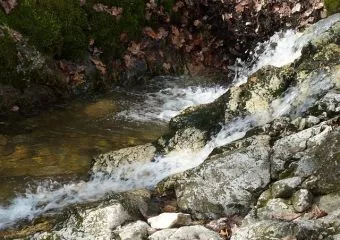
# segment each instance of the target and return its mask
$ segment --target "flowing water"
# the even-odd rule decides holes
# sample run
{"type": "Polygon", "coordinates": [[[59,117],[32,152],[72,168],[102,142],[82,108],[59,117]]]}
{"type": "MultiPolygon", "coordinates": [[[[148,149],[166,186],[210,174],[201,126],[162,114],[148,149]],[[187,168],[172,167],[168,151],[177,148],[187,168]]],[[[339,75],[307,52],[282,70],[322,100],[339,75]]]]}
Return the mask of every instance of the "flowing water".
{"type": "MultiPolygon", "coordinates": [[[[318,76],[310,80],[312,86],[307,92],[297,87],[293,87],[279,98],[272,102],[270,110],[241,118],[237,117],[225,125],[222,129],[205,147],[198,151],[187,149],[179,151],[174,151],[164,156],[156,156],[153,162],[145,163],[134,163],[117,168],[115,172],[109,176],[98,174],[93,176],[87,181],[73,181],[69,183],[62,183],[53,181],[42,183],[36,188],[30,189],[23,194],[14,198],[6,205],[0,207],[0,228],[6,227],[18,220],[26,218],[31,219],[47,211],[56,210],[75,203],[98,200],[110,192],[119,192],[137,188],[152,187],[167,176],[193,168],[201,164],[215,148],[229,143],[244,137],[247,131],[256,126],[261,125],[275,118],[285,115],[295,115],[299,112],[303,112],[308,106],[314,102],[319,89],[328,90],[331,86],[329,79],[318,76]]],[[[126,108],[122,108],[105,115],[104,122],[108,120],[108,126],[99,121],[98,129],[92,121],[87,123],[94,126],[94,134],[98,134],[105,129],[110,129],[104,136],[112,140],[111,150],[118,146],[112,143],[119,140],[113,136],[118,132],[123,131],[122,136],[133,136],[135,140],[132,145],[156,138],[161,132],[157,126],[162,130],[168,120],[186,107],[213,101],[228,89],[221,86],[204,85],[200,86],[188,85],[180,85],[181,79],[169,79],[160,78],[155,83],[157,90],[152,92],[148,91],[139,93],[132,93],[135,102],[130,102],[126,108]],[[125,126],[130,126],[131,130],[121,130],[125,126]],[[159,84],[162,79],[164,84],[159,84]]],[[[317,26],[303,34],[290,31],[276,34],[267,42],[259,45],[251,60],[235,67],[235,79],[233,85],[242,84],[248,76],[265,65],[272,64],[276,66],[282,66],[293,61],[301,55],[301,49],[311,38],[313,34],[320,34],[339,18],[319,23],[317,26]]],[[[128,140],[123,140],[118,137],[123,145],[129,145],[128,140]]],[[[69,124],[57,119],[63,128],[69,124]]],[[[64,140],[67,146],[70,141],[63,136],[64,140]]],[[[81,148],[81,143],[76,147],[72,144],[72,148],[81,148]]],[[[130,97],[131,93],[124,93],[130,97]]],[[[90,144],[96,145],[94,140],[90,144]]],[[[73,160],[67,157],[68,162],[73,160]]],[[[85,130],[84,135],[89,134],[85,130]]],[[[52,131],[59,131],[57,128],[52,131]]],[[[76,127],[75,132],[79,131],[76,127]]]]}

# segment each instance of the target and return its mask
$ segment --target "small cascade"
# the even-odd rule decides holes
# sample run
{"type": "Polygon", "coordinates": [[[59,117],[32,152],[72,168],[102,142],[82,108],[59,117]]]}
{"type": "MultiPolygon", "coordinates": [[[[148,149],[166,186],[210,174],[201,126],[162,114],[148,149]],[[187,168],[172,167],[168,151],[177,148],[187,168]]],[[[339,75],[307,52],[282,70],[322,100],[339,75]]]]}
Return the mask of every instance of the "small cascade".
{"type": "MultiPolygon", "coordinates": [[[[111,192],[122,192],[128,190],[155,186],[161,180],[171,175],[199,166],[216,147],[222,146],[242,138],[246,135],[247,131],[282,116],[294,116],[304,111],[316,101],[320,91],[326,91],[332,87],[330,81],[321,74],[310,79],[308,91],[301,89],[305,86],[296,86],[289,89],[281,96],[272,102],[268,111],[264,112],[258,112],[252,115],[243,117],[236,117],[223,126],[220,132],[200,150],[196,151],[189,149],[175,150],[163,156],[156,156],[154,161],[146,163],[137,162],[121,166],[110,176],[99,174],[93,176],[91,180],[61,185],[55,183],[43,184],[34,191],[17,197],[7,206],[0,206],[0,228],[5,228],[21,219],[31,219],[50,210],[60,209],[72,204],[98,200],[111,192]]],[[[313,34],[318,34],[328,29],[337,19],[331,19],[326,22],[321,21],[304,33],[297,33],[291,30],[275,34],[271,39],[258,45],[254,52],[252,61],[241,64],[245,67],[238,69],[233,85],[239,85],[245,82],[248,76],[264,66],[270,64],[278,67],[292,62],[300,56],[302,47],[312,39],[313,34]]],[[[182,88],[175,87],[163,89],[156,93],[150,94],[144,103],[143,107],[119,113],[123,116],[138,120],[147,121],[156,119],[163,120],[168,120],[187,107],[212,102],[228,90],[220,86],[214,87],[189,87],[182,88]]]]}

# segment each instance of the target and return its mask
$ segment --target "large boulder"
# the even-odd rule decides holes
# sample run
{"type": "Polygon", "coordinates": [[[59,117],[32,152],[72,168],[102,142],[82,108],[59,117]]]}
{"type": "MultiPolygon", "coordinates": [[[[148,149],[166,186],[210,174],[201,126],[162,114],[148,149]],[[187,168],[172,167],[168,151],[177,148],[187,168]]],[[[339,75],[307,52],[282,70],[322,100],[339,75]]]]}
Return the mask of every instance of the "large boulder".
{"type": "Polygon", "coordinates": [[[170,179],[162,183],[161,185],[174,188],[176,194],[178,206],[185,211],[191,212],[194,216],[199,218],[210,217],[214,218],[220,216],[232,214],[245,214],[250,208],[259,193],[269,184],[270,178],[269,144],[270,138],[267,136],[259,136],[250,138],[226,146],[217,150],[200,166],[170,179]]]}

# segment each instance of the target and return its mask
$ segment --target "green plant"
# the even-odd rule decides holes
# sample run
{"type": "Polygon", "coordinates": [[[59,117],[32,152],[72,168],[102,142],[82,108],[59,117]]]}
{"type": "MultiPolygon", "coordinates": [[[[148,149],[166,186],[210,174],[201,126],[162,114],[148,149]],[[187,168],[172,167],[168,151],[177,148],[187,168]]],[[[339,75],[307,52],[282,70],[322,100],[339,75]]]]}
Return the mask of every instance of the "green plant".
{"type": "Polygon", "coordinates": [[[42,52],[57,58],[64,58],[74,60],[82,57],[86,51],[87,47],[87,39],[86,34],[87,24],[86,13],[80,6],[78,1],[60,0],[24,0],[20,2],[20,6],[13,11],[13,13],[8,16],[8,22],[9,26],[19,31],[28,37],[31,44],[38,48],[42,52]]]}
{"type": "Polygon", "coordinates": [[[18,63],[18,59],[16,43],[13,40],[7,31],[8,30],[1,30],[0,28],[0,83],[5,84],[19,85],[18,84],[18,80],[20,80],[20,77],[18,73],[16,68],[18,63]]]}
{"type": "Polygon", "coordinates": [[[340,12],[340,1],[338,0],[325,0],[325,4],[327,11],[331,14],[335,13],[340,12]]]}
{"type": "Polygon", "coordinates": [[[91,0],[87,2],[87,6],[88,18],[90,26],[90,31],[89,33],[90,37],[94,39],[97,46],[101,48],[104,52],[103,57],[105,61],[111,58],[119,57],[125,49],[125,47],[121,41],[119,36],[123,33],[127,33],[128,40],[133,40],[138,39],[141,35],[143,27],[145,23],[144,11],[145,9],[145,0],[103,0],[99,1],[95,0],[91,0]],[[119,19],[107,13],[93,11],[93,5],[97,3],[101,3],[109,7],[119,7],[123,8],[123,12],[119,19]]]}

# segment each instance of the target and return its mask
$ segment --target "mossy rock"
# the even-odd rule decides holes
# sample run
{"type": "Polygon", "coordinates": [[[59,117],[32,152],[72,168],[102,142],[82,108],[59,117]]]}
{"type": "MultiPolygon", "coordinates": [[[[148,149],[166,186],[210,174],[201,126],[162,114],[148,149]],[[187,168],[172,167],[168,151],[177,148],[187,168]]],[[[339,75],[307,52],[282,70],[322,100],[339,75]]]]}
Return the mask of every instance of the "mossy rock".
{"type": "Polygon", "coordinates": [[[79,2],[75,1],[61,0],[46,0],[42,1],[36,0],[23,0],[17,8],[7,17],[6,21],[9,26],[19,31],[29,38],[30,43],[44,53],[58,58],[75,59],[83,57],[87,49],[87,38],[85,32],[87,28],[87,19],[85,10],[81,8],[79,2]]]}
{"type": "Polygon", "coordinates": [[[325,2],[326,8],[329,13],[330,14],[331,14],[335,13],[340,12],[340,1],[338,0],[325,0],[325,2]]]}

